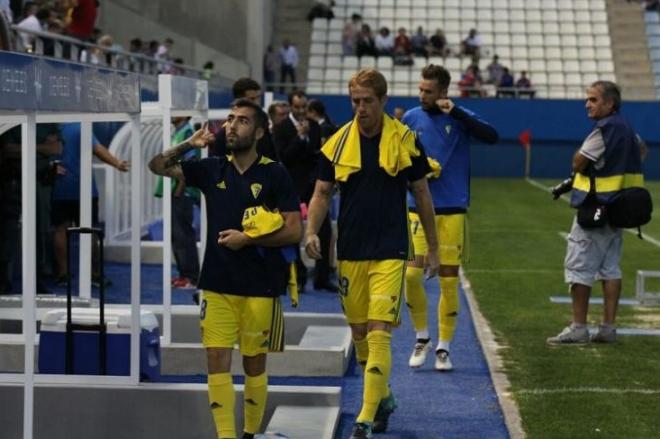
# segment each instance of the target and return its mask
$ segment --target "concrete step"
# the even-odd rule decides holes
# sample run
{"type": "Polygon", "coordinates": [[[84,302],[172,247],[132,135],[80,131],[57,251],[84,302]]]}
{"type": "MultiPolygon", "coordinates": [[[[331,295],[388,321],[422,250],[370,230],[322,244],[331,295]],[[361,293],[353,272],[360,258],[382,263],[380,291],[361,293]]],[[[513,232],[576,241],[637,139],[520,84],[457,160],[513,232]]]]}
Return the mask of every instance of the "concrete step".
{"type": "Polygon", "coordinates": [[[340,413],[340,407],[317,407],[283,406],[281,405],[276,408],[266,430],[266,435],[270,434],[274,435],[279,434],[291,439],[304,439],[308,438],[329,439],[333,439],[340,413]]]}
{"type": "MultiPolygon", "coordinates": [[[[82,438],[106,439],[129,438],[152,439],[174,438],[201,439],[217,437],[209,408],[207,384],[181,384],[157,383],[131,386],[41,384],[35,385],[34,400],[34,439],[59,439],[82,438]]],[[[314,418],[318,423],[316,427],[303,423],[314,434],[302,436],[292,429],[290,439],[332,438],[338,421],[341,403],[341,387],[283,386],[269,386],[263,425],[283,428],[287,417],[292,426],[300,424],[302,420],[298,414],[291,417],[293,407],[314,418]],[[281,405],[282,410],[276,415],[281,405]]],[[[22,438],[23,416],[23,387],[17,384],[0,384],[0,398],[3,402],[3,409],[0,413],[0,422],[3,438],[22,438]]],[[[242,432],[243,416],[243,386],[236,386],[235,414],[237,421],[236,430],[242,432]]]]}
{"type": "MultiPolygon", "coordinates": [[[[352,342],[350,330],[346,324],[344,316],[340,314],[301,313],[285,313],[285,352],[269,354],[267,369],[271,376],[327,376],[342,377],[346,371],[352,352],[352,342]]],[[[201,344],[199,324],[199,308],[195,306],[184,306],[178,305],[172,307],[172,341],[168,346],[161,342],[161,375],[205,375],[207,371],[206,351],[201,344]]],[[[19,372],[23,370],[24,351],[23,344],[13,340],[3,340],[0,344],[0,371],[19,372]]],[[[4,328],[3,332],[15,335],[21,333],[21,308],[0,308],[0,328],[4,328]]],[[[162,306],[144,305],[141,309],[152,311],[158,319],[162,335],[163,331],[162,306]]],[[[237,350],[232,357],[232,374],[242,374],[242,362],[240,354],[237,350]]],[[[38,322],[47,311],[53,308],[38,308],[37,313],[38,322]]],[[[125,309],[126,305],[107,305],[106,310],[125,309]]],[[[35,367],[38,363],[38,349],[35,349],[35,367]]]]}

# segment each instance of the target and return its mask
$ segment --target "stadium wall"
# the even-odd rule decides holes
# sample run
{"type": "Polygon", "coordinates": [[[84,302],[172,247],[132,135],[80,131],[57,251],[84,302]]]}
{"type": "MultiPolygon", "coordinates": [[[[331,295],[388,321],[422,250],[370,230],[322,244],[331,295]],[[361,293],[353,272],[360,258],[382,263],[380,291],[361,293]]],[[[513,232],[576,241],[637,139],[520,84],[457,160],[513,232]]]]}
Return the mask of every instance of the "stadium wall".
{"type": "MultiPolygon", "coordinates": [[[[473,146],[472,163],[473,176],[496,177],[520,177],[524,175],[525,152],[518,140],[519,134],[528,128],[531,132],[532,148],[531,176],[538,178],[555,178],[562,179],[570,175],[571,157],[591,129],[592,121],[587,118],[583,101],[576,100],[482,99],[454,99],[456,103],[474,111],[497,128],[501,140],[495,145],[486,145],[475,142],[473,146]]],[[[622,112],[649,146],[649,153],[645,162],[645,174],[648,179],[660,179],[660,126],[657,122],[660,106],[660,102],[624,102],[622,112]]],[[[348,96],[313,96],[322,99],[331,118],[339,124],[347,121],[353,116],[348,96]]],[[[418,105],[418,98],[390,97],[386,109],[390,114],[395,107],[400,106],[407,109],[418,105]]]]}
{"type": "Polygon", "coordinates": [[[196,0],[192,2],[183,2],[179,0],[154,0],[146,1],[124,0],[106,0],[101,3],[97,25],[105,33],[111,34],[116,42],[128,49],[130,40],[137,37],[141,38],[145,44],[152,40],[162,41],[169,36],[175,43],[172,49],[172,57],[182,57],[187,64],[201,68],[206,61],[214,61],[216,70],[226,77],[233,79],[243,76],[261,77],[264,46],[272,37],[272,2],[259,0],[196,0]]]}

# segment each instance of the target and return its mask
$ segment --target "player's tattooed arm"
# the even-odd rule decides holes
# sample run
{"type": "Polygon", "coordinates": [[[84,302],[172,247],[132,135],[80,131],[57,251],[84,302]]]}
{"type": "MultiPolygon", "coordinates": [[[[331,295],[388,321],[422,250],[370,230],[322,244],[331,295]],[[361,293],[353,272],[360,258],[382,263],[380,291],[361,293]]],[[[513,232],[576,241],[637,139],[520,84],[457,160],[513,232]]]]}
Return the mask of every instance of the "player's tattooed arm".
{"type": "Polygon", "coordinates": [[[202,128],[194,133],[191,137],[182,143],[171,148],[153,157],[149,163],[149,169],[154,173],[158,175],[174,178],[180,181],[184,181],[184,177],[180,162],[182,158],[186,153],[195,148],[203,148],[208,144],[215,140],[215,136],[208,129],[208,125],[204,124],[202,128]]]}

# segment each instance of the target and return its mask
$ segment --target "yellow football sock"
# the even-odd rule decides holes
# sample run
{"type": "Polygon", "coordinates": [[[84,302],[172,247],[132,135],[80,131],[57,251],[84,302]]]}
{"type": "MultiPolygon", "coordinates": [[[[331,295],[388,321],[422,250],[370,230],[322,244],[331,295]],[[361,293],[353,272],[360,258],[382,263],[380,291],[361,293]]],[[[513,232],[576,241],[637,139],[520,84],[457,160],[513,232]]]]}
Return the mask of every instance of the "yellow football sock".
{"type": "Polygon", "coordinates": [[[353,339],[354,346],[355,350],[356,360],[364,372],[365,365],[366,366],[369,355],[368,337],[360,340],[353,339]]]}
{"type": "Polygon", "coordinates": [[[385,331],[379,330],[368,332],[367,338],[369,346],[369,355],[365,373],[364,382],[363,403],[361,411],[357,418],[357,422],[373,422],[380,400],[389,394],[388,385],[391,368],[391,334],[385,331]]]}
{"type": "Polygon", "coordinates": [[[216,427],[218,438],[236,438],[234,415],[235,395],[231,373],[208,374],[208,389],[210,406],[216,427]]]}
{"type": "Polygon", "coordinates": [[[261,425],[265,409],[267,394],[268,376],[265,372],[257,376],[245,376],[244,399],[244,431],[253,434],[257,432],[261,425]]]}
{"type": "Polygon", "coordinates": [[[421,331],[428,328],[427,315],[427,298],[423,283],[423,268],[413,267],[406,267],[406,303],[408,307],[413,325],[416,331],[421,331]]]}
{"type": "Polygon", "coordinates": [[[452,340],[455,332],[459,307],[458,286],[458,277],[440,277],[440,281],[441,295],[438,307],[439,335],[439,340],[448,342],[452,340]]]}

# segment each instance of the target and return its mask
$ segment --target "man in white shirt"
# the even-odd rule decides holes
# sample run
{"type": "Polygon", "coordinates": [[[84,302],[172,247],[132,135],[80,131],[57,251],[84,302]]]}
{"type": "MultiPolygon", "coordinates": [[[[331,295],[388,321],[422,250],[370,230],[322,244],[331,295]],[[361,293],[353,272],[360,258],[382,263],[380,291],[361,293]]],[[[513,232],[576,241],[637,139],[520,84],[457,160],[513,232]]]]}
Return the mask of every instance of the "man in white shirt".
{"type": "Polygon", "coordinates": [[[296,70],[299,59],[297,49],[291,43],[289,39],[285,39],[279,52],[281,64],[280,93],[285,93],[284,85],[286,81],[287,76],[291,78],[291,81],[295,89],[296,79],[296,70]]]}
{"type": "MultiPolygon", "coordinates": [[[[38,5],[31,2],[25,5],[25,18],[18,23],[18,27],[31,31],[42,32],[44,31],[41,22],[49,17],[50,13],[46,10],[38,10],[38,5]]],[[[19,33],[24,50],[30,52],[34,50],[34,41],[35,37],[31,34],[26,32],[21,32],[19,33]]]]}

